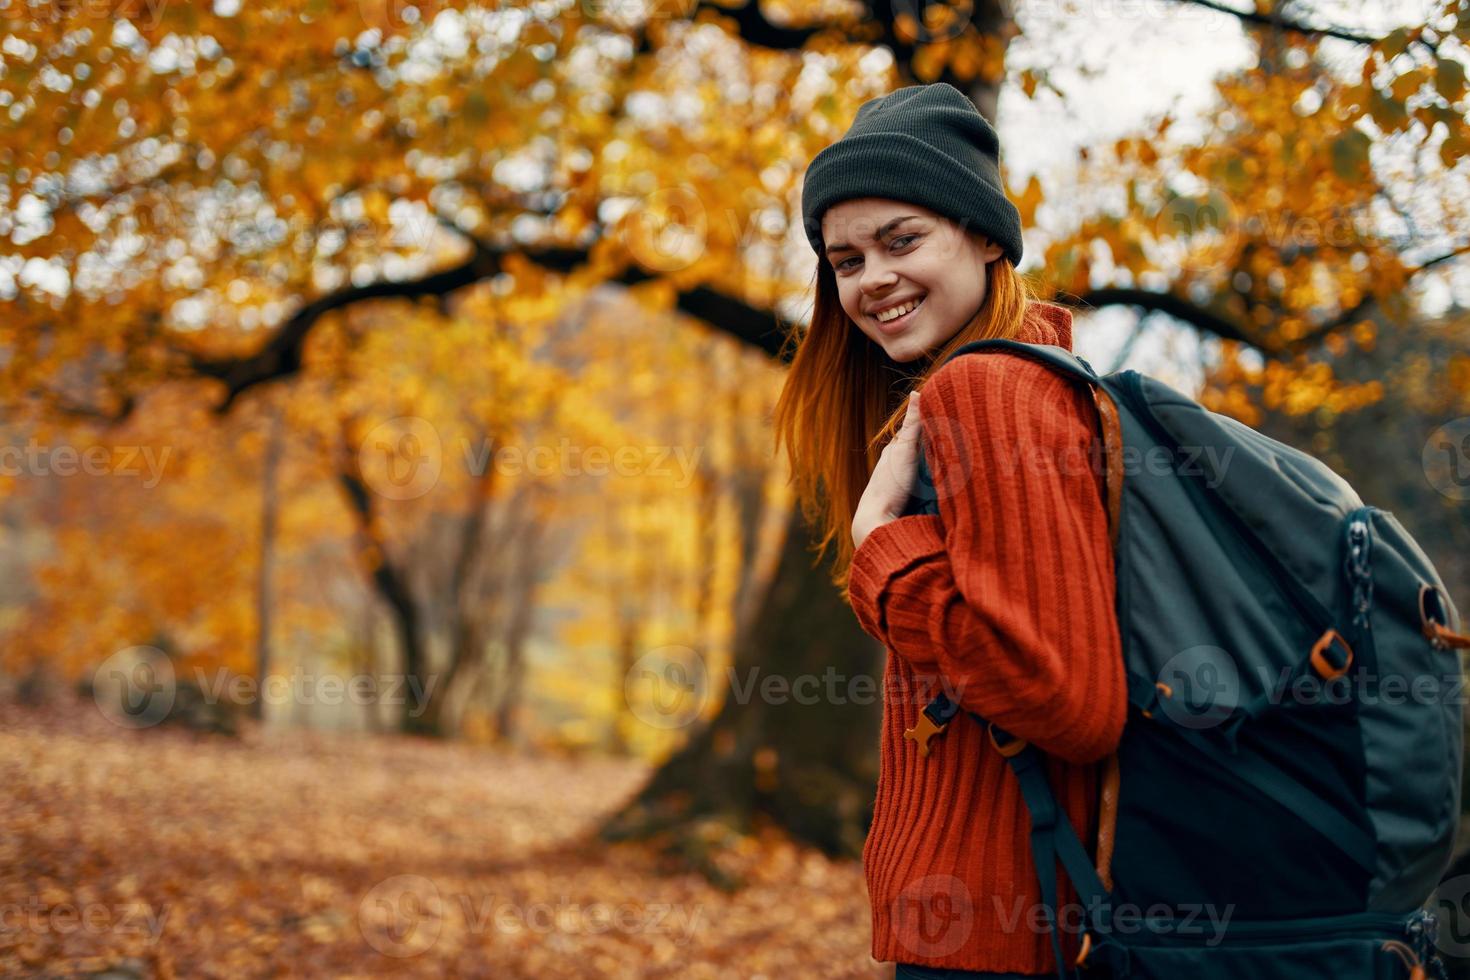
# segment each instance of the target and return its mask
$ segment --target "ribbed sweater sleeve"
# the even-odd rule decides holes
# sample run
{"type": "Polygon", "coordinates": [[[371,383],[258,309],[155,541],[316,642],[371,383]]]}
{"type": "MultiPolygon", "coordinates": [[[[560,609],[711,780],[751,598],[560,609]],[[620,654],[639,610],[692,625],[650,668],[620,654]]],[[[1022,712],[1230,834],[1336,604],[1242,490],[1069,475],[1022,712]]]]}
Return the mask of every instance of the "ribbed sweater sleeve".
{"type": "Polygon", "coordinates": [[[1061,759],[1080,765],[1106,758],[1120,741],[1126,713],[1125,682],[1114,600],[1116,586],[1106,512],[1091,454],[1098,416],[1088,392],[1036,361],[1014,355],[989,353],[957,357],[934,374],[921,390],[922,436],[939,499],[939,514],[902,517],[875,528],[855,552],[849,578],[849,598],[861,626],[922,673],[940,673],[960,705],[1061,759]]]}

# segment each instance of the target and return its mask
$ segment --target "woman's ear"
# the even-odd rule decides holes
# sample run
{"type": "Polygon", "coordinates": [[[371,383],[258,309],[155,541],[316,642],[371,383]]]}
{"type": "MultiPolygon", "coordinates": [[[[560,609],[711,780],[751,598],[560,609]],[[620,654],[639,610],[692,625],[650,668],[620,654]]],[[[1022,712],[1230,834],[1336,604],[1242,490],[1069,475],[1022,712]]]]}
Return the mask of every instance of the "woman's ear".
{"type": "Polygon", "coordinates": [[[981,249],[981,253],[984,259],[987,264],[1004,255],[1004,248],[987,236],[980,235],[981,249]]]}

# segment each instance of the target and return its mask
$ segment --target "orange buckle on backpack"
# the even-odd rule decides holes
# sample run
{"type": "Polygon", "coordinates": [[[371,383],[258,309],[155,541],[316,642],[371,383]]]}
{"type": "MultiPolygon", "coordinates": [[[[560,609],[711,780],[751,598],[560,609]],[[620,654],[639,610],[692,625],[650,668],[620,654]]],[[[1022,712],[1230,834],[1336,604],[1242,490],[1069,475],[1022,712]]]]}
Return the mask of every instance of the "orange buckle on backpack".
{"type": "Polygon", "coordinates": [[[1354,657],[1352,649],[1338,632],[1332,628],[1328,628],[1313,646],[1311,654],[1311,665],[1322,679],[1330,681],[1345,674],[1353,662],[1354,657]],[[1340,666],[1334,666],[1325,653],[1335,642],[1345,652],[1340,666]]]}
{"type": "Polygon", "coordinates": [[[1009,758],[1021,752],[1028,744],[1025,740],[1009,736],[1009,741],[1002,745],[996,738],[996,728],[994,723],[988,723],[987,728],[988,735],[992,744],[1000,755],[1009,758]]]}
{"type": "Polygon", "coordinates": [[[1448,628],[1446,612],[1438,588],[1429,584],[1422,584],[1419,594],[1419,609],[1421,617],[1422,632],[1436,649],[1470,648],[1470,636],[1456,633],[1448,628]]]}
{"type": "Polygon", "coordinates": [[[947,728],[947,723],[937,726],[927,713],[920,711],[916,727],[904,730],[904,738],[916,742],[918,746],[918,753],[921,758],[926,758],[929,753],[929,741],[947,728]]]}

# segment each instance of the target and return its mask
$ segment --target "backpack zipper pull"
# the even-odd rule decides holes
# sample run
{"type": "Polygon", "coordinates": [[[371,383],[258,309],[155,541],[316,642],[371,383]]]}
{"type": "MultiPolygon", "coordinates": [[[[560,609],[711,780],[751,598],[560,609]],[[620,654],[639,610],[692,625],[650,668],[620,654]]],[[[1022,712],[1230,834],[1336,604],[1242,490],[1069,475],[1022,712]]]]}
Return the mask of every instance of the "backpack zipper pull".
{"type": "Polygon", "coordinates": [[[1371,567],[1371,539],[1367,522],[1364,516],[1357,516],[1350,521],[1348,529],[1348,554],[1346,560],[1347,572],[1352,585],[1353,626],[1365,631],[1371,628],[1370,614],[1372,603],[1373,582],[1371,567]]]}

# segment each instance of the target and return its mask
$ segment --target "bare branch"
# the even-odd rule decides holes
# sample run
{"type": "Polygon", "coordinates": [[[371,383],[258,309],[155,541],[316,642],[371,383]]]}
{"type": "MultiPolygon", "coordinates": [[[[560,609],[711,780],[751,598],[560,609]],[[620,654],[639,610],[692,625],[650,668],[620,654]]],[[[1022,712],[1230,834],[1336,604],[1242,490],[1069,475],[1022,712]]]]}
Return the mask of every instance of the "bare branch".
{"type": "Polygon", "coordinates": [[[1231,320],[1207,310],[1180,296],[1135,288],[1105,287],[1088,291],[1080,295],[1059,294],[1055,301],[1060,304],[1082,310],[1089,310],[1109,306],[1129,306],[1144,310],[1165,313],[1202,331],[1222,338],[1236,341],[1268,354],[1273,353],[1261,346],[1257,339],[1246,334],[1231,320]]]}
{"type": "Polygon", "coordinates": [[[1314,27],[1273,14],[1239,10],[1213,0],[1176,0],[1176,2],[1190,4],[1233,16],[1245,23],[1256,26],[1274,28],[1309,37],[1330,37],[1361,44],[1373,45],[1381,39],[1335,27],[1314,27]]]}
{"type": "Polygon", "coordinates": [[[740,38],[749,44],[773,50],[793,51],[802,49],[810,38],[824,30],[830,29],[828,25],[797,27],[787,27],[771,22],[762,12],[759,0],[748,0],[740,6],[732,8],[723,4],[703,0],[695,5],[695,10],[713,10],[723,18],[734,22],[740,38]]]}

